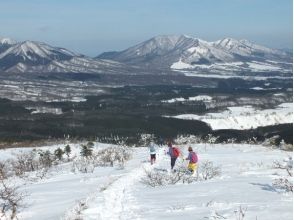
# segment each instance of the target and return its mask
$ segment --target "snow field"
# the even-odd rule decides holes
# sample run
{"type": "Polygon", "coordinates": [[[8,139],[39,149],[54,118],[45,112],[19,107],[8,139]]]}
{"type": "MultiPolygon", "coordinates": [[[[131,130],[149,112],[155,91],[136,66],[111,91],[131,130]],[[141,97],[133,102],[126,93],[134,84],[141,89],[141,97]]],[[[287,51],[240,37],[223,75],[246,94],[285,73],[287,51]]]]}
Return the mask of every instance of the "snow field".
{"type": "Polygon", "coordinates": [[[188,97],[188,99],[186,99],[181,97],[179,98],[175,98],[167,100],[163,100],[160,102],[167,103],[181,102],[188,101],[203,101],[210,102],[213,98],[211,96],[205,95],[199,95],[197,96],[192,97],[188,97]]]}
{"type": "MultiPolygon", "coordinates": [[[[198,151],[200,162],[206,160],[211,160],[216,165],[221,167],[222,172],[221,176],[207,181],[193,183],[191,184],[181,184],[152,188],[141,185],[137,185],[134,191],[138,202],[142,205],[140,211],[142,219],[218,219],[216,215],[220,215],[227,219],[236,220],[235,211],[240,208],[247,209],[246,214],[244,219],[272,219],[292,219],[292,195],[288,195],[280,193],[271,186],[272,180],[277,177],[273,174],[278,171],[272,169],[272,162],[288,156],[288,154],[277,150],[270,150],[259,146],[239,145],[207,145],[206,151],[204,145],[199,144],[192,147],[198,151]]],[[[164,157],[159,166],[169,168],[169,160],[164,157]]]]}
{"type": "MultiPolygon", "coordinates": [[[[288,220],[292,219],[293,211],[292,207],[293,201],[292,195],[272,186],[274,179],[286,174],[281,170],[273,169],[273,161],[282,161],[292,155],[290,152],[267,148],[257,145],[217,144],[213,145],[205,144],[192,144],[193,149],[199,154],[199,164],[207,160],[212,161],[214,165],[221,167],[221,175],[210,180],[196,182],[189,184],[181,184],[152,187],[144,185],[140,180],[145,174],[144,170],[161,169],[170,169],[170,159],[165,153],[166,148],[159,148],[156,165],[149,165],[149,153],[147,148],[135,148],[133,152],[133,158],[127,162],[123,170],[116,167],[96,167],[93,173],[71,173],[71,162],[60,165],[50,173],[47,178],[34,182],[25,182],[16,178],[12,181],[20,184],[22,190],[28,193],[26,200],[27,205],[18,216],[20,220],[26,219],[35,220],[40,219],[49,220],[64,219],[68,220],[77,219],[145,219],[228,219],[235,220],[240,208],[245,212],[245,219],[279,219],[288,220]]],[[[1,150],[0,161],[14,158],[17,152],[24,152],[32,149],[13,149],[1,150]]],[[[71,145],[73,151],[71,157],[77,157],[79,153],[79,144],[71,145]]],[[[114,145],[95,143],[95,149],[101,149],[114,145]]],[[[180,145],[183,156],[187,155],[187,145],[180,145]]],[[[64,144],[41,148],[53,150],[59,146],[63,148],[64,144]]],[[[182,159],[178,159],[176,166],[182,164],[182,159]]]]}
{"type": "Polygon", "coordinates": [[[232,107],[228,107],[228,110],[224,111],[220,113],[208,113],[202,116],[193,114],[185,114],[173,116],[167,116],[180,119],[189,120],[199,120],[205,122],[211,126],[213,130],[224,129],[236,129],[240,130],[247,129],[256,128],[260,126],[264,126],[280,124],[289,123],[293,122],[293,103],[283,103],[278,106],[274,109],[255,110],[252,106],[232,107]]]}

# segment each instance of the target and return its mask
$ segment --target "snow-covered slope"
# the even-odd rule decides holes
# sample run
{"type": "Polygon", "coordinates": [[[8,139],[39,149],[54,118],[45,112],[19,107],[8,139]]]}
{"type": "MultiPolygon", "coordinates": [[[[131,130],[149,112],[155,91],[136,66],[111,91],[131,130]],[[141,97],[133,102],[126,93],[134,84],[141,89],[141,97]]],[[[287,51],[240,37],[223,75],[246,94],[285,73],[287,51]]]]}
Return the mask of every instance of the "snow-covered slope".
{"type": "MultiPolygon", "coordinates": [[[[111,59],[122,62],[155,68],[188,69],[207,69],[212,66],[210,65],[227,64],[226,68],[231,70],[230,66],[237,70],[248,67],[247,69],[255,69],[248,66],[247,62],[259,62],[274,66],[277,68],[283,66],[283,64],[292,63],[292,58],[290,54],[279,50],[272,49],[252,43],[246,40],[238,40],[230,38],[226,38],[213,42],[209,42],[196,38],[191,37],[184,35],[180,36],[158,36],[120,52],[110,52],[99,55],[98,58],[102,58],[111,59]],[[272,63],[272,61],[281,62],[279,63],[272,63]],[[239,65],[234,64],[239,63],[239,65]]],[[[266,71],[271,71],[272,69],[267,68],[266,71]]]]}
{"type": "MultiPolygon", "coordinates": [[[[206,181],[197,181],[189,184],[180,182],[174,185],[166,185],[155,187],[144,185],[141,180],[145,175],[145,171],[160,170],[170,170],[170,159],[165,153],[166,148],[158,148],[157,163],[152,166],[148,163],[149,154],[148,149],[143,147],[133,149],[133,158],[127,162],[124,169],[119,169],[115,167],[96,167],[93,172],[87,173],[73,172],[73,162],[66,162],[50,169],[48,175],[42,179],[31,181],[37,175],[33,173],[27,173],[26,178],[15,178],[11,179],[16,186],[20,186],[20,190],[26,193],[25,201],[26,205],[17,216],[21,220],[58,219],[71,220],[75,219],[92,220],[109,219],[113,220],[120,219],[227,219],[231,220],[242,219],[238,217],[240,209],[244,212],[244,219],[276,219],[291,220],[293,213],[293,195],[273,186],[274,180],[286,175],[286,171],[273,168],[274,161],[286,162],[291,153],[275,149],[267,148],[260,145],[239,144],[192,144],[193,149],[199,154],[199,167],[208,160],[212,161],[214,165],[220,168],[220,175],[206,181]]],[[[4,162],[8,159],[15,159],[17,154],[24,152],[28,152],[33,149],[11,149],[1,150],[0,161],[4,162]]],[[[72,150],[71,157],[79,157],[79,144],[71,144],[72,150]]],[[[110,147],[110,145],[95,143],[94,150],[110,147]]],[[[179,145],[184,157],[187,153],[187,145],[179,145]]],[[[63,144],[44,148],[53,151],[58,147],[63,147],[63,144]]],[[[182,164],[187,164],[178,158],[176,168],[182,164]]]]}
{"type": "Polygon", "coordinates": [[[176,36],[163,35],[165,36],[158,36],[120,52],[110,52],[104,53],[94,59],[86,56],[74,53],[66,49],[58,47],[54,47],[41,42],[32,41],[16,42],[8,38],[0,38],[0,71],[13,72],[85,72],[89,73],[110,72],[130,72],[130,69],[135,68],[135,73],[139,68],[142,70],[148,69],[183,70],[202,70],[213,72],[253,72],[292,72],[292,55],[289,53],[272,49],[252,43],[246,40],[238,40],[227,38],[213,42],[209,42],[196,38],[191,37],[184,35],[176,36]]]}
{"type": "Polygon", "coordinates": [[[13,45],[4,52],[0,54],[0,65],[3,71],[11,68],[19,64],[35,66],[38,65],[46,65],[51,62],[56,60],[61,61],[70,59],[77,55],[65,49],[61,48],[52,47],[46,44],[40,42],[27,41],[19,43],[13,45]]]}
{"type": "Polygon", "coordinates": [[[110,61],[98,59],[93,59],[89,57],[75,53],[63,48],[55,47],[49,45],[41,42],[30,41],[26,41],[18,43],[7,39],[3,39],[3,44],[2,51],[0,54],[0,70],[8,72],[74,72],[78,72],[97,73],[105,71],[107,69],[111,72],[123,67],[124,65],[114,61],[110,61]]]}
{"type": "Polygon", "coordinates": [[[10,38],[4,38],[0,37],[0,44],[6,44],[11,45],[16,43],[16,41],[10,38]]]}
{"type": "Polygon", "coordinates": [[[4,38],[0,37],[0,54],[6,50],[12,45],[16,43],[17,42],[12,39],[8,38],[4,38]]]}
{"type": "Polygon", "coordinates": [[[244,39],[242,40],[238,40],[230,38],[224,38],[224,39],[214,42],[213,41],[213,46],[216,46],[215,47],[231,53],[235,55],[238,55],[243,57],[247,57],[252,59],[252,57],[261,58],[273,59],[278,58],[286,57],[287,56],[286,52],[285,52],[278,50],[272,49],[259,45],[253,43],[249,41],[244,39]]]}
{"type": "Polygon", "coordinates": [[[219,113],[209,113],[205,115],[185,114],[175,116],[171,116],[179,119],[190,120],[199,120],[205,122],[211,126],[213,130],[224,129],[239,129],[237,130],[250,129],[265,126],[282,124],[289,123],[293,123],[293,103],[284,103],[273,109],[256,110],[252,106],[230,107],[226,111],[219,113]]]}

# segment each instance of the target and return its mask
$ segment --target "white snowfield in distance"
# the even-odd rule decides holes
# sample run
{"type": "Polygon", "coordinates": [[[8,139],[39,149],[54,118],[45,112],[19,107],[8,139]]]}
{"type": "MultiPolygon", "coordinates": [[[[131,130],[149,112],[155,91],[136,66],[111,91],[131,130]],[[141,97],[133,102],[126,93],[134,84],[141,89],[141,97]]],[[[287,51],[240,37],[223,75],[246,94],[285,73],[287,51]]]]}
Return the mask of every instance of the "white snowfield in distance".
{"type": "Polygon", "coordinates": [[[270,62],[272,63],[262,62],[253,61],[251,62],[230,62],[224,63],[204,64],[194,64],[194,65],[183,62],[181,59],[177,62],[176,62],[171,65],[171,69],[177,70],[194,69],[198,70],[196,69],[202,70],[200,69],[207,70],[231,70],[240,71],[249,70],[257,72],[270,71],[272,71],[291,72],[291,68],[281,68],[280,63],[276,63],[270,62]]]}
{"type": "Polygon", "coordinates": [[[197,95],[199,96],[190,97],[187,99],[181,97],[179,98],[175,98],[167,100],[163,100],[160,102],[167,103],[181,102],[188,101],[211,101],[212,99],[212,97],[207,95],[197,95]]]}
{"type": "Polygon", "coordinates": [[[189,120],[199,120],[204,122],[210,125],[213,130],[226,129],[234,129],[241,130],[255,128],[262,126],[276,125],[278,124],[293,123],[293,103],[283,103],[278,106],[274,109],[270,109],[258,110],[250,106],[232,107],[228,107],[228,110],[224,111],[220,113],[208,113],[204,115],[189,114],[185,114],[173,116],[164,116],[167,117],[172,117],[180,119],[189,120]]]}
{"type": "MultiPolygon", "coordinates": [[[[166,147],[158,149],[157,163],[152,167],[149,163],[149,150],[143,147],[133,149],[133,158],[127,162],[124,170],[116,167],[96,167],[93,173],[86,173],[72,172],[72,162],[65,161],[50,170],[48,177],[35,181],[28,181],[37,174],[27,173],[28,178],[23,179],[14,177],[10,180],[28,195],[24,202],[29,204],[19,212],[18,220],[53,220],[62,219],[71,220],[75,219],[92,220],[144,219],[148,220],[155,219],[216,219],[220,216],[225,217],[221,219],[236,220],[236,213],[241,207],[245,214],[245,219],[276,219],[291,220],[293,213],[292,207],[293,203],[293,195],[273,186],[274,180],[286,174],[285,170],[273,169],[273,161],[279,161],[286,164],[291,153],[275,149],[267,148],[260,145],[217,144],[213,145],[197,144],[192,144],[193,149],[199,154],[199,166],[207,160],[212,161],[214,165],[220,167],[221,175],[209,180],[196,182],[189,184],[166,185],[153,188],[145,185],[141,182],[141,178],[145,176],[144,170],[160,169],[170,169],[170,159],[165,153],[166,147]],[[84,205],[76,210],[81,201],[84,205]]],[[[0,149],[0,161],[13,160],[18,153],[29,152],[32,148],[19,149],[0,149]]],[[[72,152],[70,158],[79,158],[79,144],[71,144],[72,152]]],[[[99,143],[95,143],[94,150],[114,146],[99,143]]],[[[58,147],[64,147],[64,145],[55,145],[50,147],[43,147],[38,149],[54,151],[58,147]]],[[[180,148],[184,156],[186,156],[188,146],[181,144],[180,148]]],[[[176,167],[181,164],[182,160],[178,158],[176,167]]]]}
{"type": "Polygon", "coordinates": [[[30,113],[32,114],[48,113],[59,115],[63,113],[61,108],[57,108],[43,107],[26,107],[26,109],[31,110],[35,110],[30,113]]]}
{"type": "Polygon", "coordinates": [[[293,77],[287,76],[277,76],[265,75],[261,76],[241,75],[237,75],[233,72],[235,71],[227,70],[222,70],[212,71],[212,73],[202,73],[197,70],[196,71],[194,70],[189,71],[185,70],[176,70],[179,72],[185,75],[186,76],[193,77],[197,77],[212,78],[223,79],[238,78],[248,80],[255,80],[264,81],[270,79],[278,79],[289,80],[293,80],[293,77]]]}

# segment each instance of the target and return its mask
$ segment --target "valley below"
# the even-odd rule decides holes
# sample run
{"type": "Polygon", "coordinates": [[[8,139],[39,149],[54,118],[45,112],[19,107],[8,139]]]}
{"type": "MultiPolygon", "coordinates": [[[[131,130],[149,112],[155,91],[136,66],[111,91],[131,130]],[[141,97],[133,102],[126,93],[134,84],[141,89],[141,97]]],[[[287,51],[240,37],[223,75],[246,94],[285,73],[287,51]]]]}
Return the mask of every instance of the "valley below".
{"type": "Polygon", "coordinates": [[[198,76],[188,76],[178,72],[161,74],[152,73],[146,75],[138,74],[120,75],[76,73],[20,74],[1,73],[0,92],[0,136],[2,141],[16,141],[50,139],[57,139],[67,137],[79,139],[90,138],[103,138],[117,136],[128,138],[130,142],[136,141],[141,133],[149,133],[164,138],[171,138],[180,135],[198,135],[204,139],[210,134],[218,137],[220,142],[235,138],[240,142],[256,138],[262,140],[276,136],[280,142],[282,139],[288,143],[292,143],[293,123],[291,119],[293,115],[292,102],[292,80],[282,76],[265,76],[261,78],[254,76],[244,78],[232,77],[198,76]],[[219,122],[230,116],[227,112],[232,108],[239,109],[238,117],[242,116],[246,122],[246,127],[233,116],[228,122],[219,122]],[[215,115],[223,115],[222,119],[215,119],[217,123],[227,123],[227,126],[213,126],[208,121],[215,115]],[[289,109],[284,118],[274,110],[288,103],[289,109]],[[255,117],[259,112],[266,112],[257,122],[255,117]],[[194,117],[185,117],[193,114],[194,117]],[[212,115],[208,117],[204,115],[212,115]]]}

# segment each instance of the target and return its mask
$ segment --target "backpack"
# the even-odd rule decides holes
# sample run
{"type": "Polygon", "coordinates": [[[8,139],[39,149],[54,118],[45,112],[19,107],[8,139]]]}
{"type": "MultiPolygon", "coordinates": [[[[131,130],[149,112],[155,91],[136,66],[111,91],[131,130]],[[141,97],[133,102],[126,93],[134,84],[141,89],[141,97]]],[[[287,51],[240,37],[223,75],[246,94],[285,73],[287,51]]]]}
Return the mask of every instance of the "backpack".
{"type": "Polygon", "coordinates": [[[180,154],[180,152],[178,148],[174,147],[171,149],[173,149],[173,153],[174,157],[178,157],[180,154]]]}
{"type": "Polygon", "coordinates": [[[198,158],[195,152],[193,152],[192,155],[191,162],[193,163],[197,163],[198,162],[198,158]]]}

